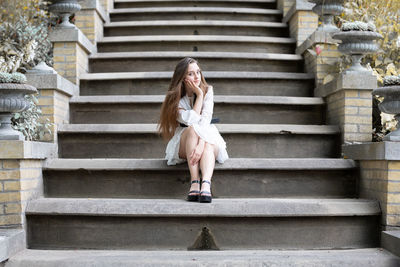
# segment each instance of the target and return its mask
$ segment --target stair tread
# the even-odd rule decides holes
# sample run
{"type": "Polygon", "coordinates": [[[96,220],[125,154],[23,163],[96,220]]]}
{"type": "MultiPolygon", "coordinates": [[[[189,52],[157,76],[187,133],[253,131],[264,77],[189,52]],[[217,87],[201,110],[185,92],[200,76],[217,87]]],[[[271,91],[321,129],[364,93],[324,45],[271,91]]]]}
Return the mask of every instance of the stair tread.
{"type": "MultiPolygon", "coordinates": [[[[348,159],[326,158],[231,158],[223,164],[215,164],[215,170],[239,170],[243,169],[250,170],[348,170],[356,168],[355,161],[348,159]]],[[[46,160],[43,168],[49,170],[78,170],[82,169],[89,170],[156,170],[171,171],[179,169],[187,169],[186,163],[174,166],[167,166],[165,159],[122,159],[124,158],[114,159],[110,159],[50,159],[46,160]]]]}
{"type": "Polygon", "coordinates": [[[243,21],[221,20],[150,20],[148,21],[125,21],[109,22],[104,24],[104,28],[113,27],[128,27],[159,26],[218,26],[216,27],[223,26],[258,27],[275,27],[284,28],[289,26],[285,23],[281,22],[271,22],[249,21],[243,21]]]}
{"type": "MultiPolygon", "coordinates": [[[[302,125],[270,124],[216,124],[216,126],[221,133],[236,133],[259,134],[322,134],[331,135],[340,133],[339,127],[335,125],[302,125]]],[[[146,133],[157,134],[157,124],[63,124],[59,126],[58,132],[61,133],[133,133],[146,133]]]]}
{"type": "MultiPolygon", "coordinates": [[[[206,78],[224,78],[231,79],[229,78],[244,79],[284,79],[289,80],[293,79],[310,80],[314,80],[314,75],[307,73],[300,73],[278,72],[251,72],[229,71],[204,71],[203,73],[206,78]]],[[[167,72],[162,71],[160,72],[123,72],[101,73],[87,73],[81,75],[80,80],[108,80],[131,79],[169,79],[173,76],[173,72],[165,71],[167,72]]]]}
{"type": "Polygon", "coordinates": [[[215,199],[207,205],[201,205],[181,199],[126,199],[104,198],[39,198],[41,199],[31,200],[27,205],[26,214],[67,215],[113,216],[163,216],[204,217],[212,216],[219,217],[276,217],[319,216],[374,216],[380,214],[379,202],[374,200],[362,199],[294,199],[268,198],[231,198],[225,199],[219,198],[215,199]],[[195,213],[193,210],[194,206],[196,209],[195,213]]]}
{"type": "MultiPolygon", "coordinates": [[[[292,97],[270,96],[242,96],[220,95],[215,95],[214,98],[214,103],[244,104],[262,104],[285,105],[324,105],[325,103],[322,97],[292,97]]],[[[75,104],[96,104],[107,103],[111,104],[128,103],[163,103],[165,96],[163,95],[114,95],[110,96],[76,96],[70,99],[70,103],[75,104]]]]}
{"type": "Polygon", "coordinates": [[[281,60],[303,60],[303,56],[295,54],[271,53],[257,53],[235,52],[204,52],[182,51],[152,51],[150,52],[107,52],[94,54],[89,57],[91,59],[112,59],[125,58],[123,59],[132,58],[149,58],[153,59],[162,58],[181,58],[185,57],[200,58],[231,58],[240,59],[281,60]]]}
{"type": "Polygon", "coordinates": [[[400,259],[387,251],[379,248],[365,248],[361,249],[321,250],[238,250],[232,251],[228,250],[216,251],[176,251],[168,250],[146,251],[108,250],[38,250],[26,249],[10,258],[6,265],[8,267],[12,267],[16,266],[21,267],[27,266],[31,267],[54,266],[69,266],[74,267],[93,266],[103,267],[108,266],[212,266],[218,265],[229,266],[301,266],[363,266],[367,267],[384,266],[394,266],[400,262],[400,259]]]}
{"type": "Polygon", "coordinates": [[[246,42],[269,43],[296,43],[295,38],[273,37],[245,36],[214,35],[150,35],[148,36],[129,36],[107,37],[103,37],[102,40],[98,41],[98,44],[108,43],[131,42],[143,42],[178,41],[182,42],[186,41],[205,42],[246,42]]]}
{"type": "Polygon", "coordinates": [[[224,13],[247,14],[259,14],[278,15],[282,15],[282,11],[274,9],[254,8],[243,8],[213,7],[150,7],[146,8],[126,8],[114,9],[110,11],[110,15],[114,14],[133,13],[170,13],[174,12],[183,13],[197,12],[218,13],[224,13]]]}

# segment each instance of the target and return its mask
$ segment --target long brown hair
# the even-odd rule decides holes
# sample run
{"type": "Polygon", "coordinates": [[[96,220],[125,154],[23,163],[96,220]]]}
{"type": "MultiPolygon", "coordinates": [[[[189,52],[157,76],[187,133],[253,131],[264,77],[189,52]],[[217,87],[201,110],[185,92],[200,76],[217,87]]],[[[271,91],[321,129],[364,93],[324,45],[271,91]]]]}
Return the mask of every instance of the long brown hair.
{"type": "MultiPolygon", "coordinates": [[[[186,90],[184,80],[187,74],[189,65],[193,63],[199,64],[195,59],[186,57],[180,60],[176,66],[164,101],[161,108],[161,112],[159,121],[158,126],[158,132],[166,141],[172,138],[174,134],[176,128],[179,124],[177,120],[178,116],[178,108],[180,99],[186,95],[186,90]]],[[[201,78],[200,87],[203,91],[205,96],[208,89],[208,84],[207,84],[203,75],[200,70],[201,78]]]]}

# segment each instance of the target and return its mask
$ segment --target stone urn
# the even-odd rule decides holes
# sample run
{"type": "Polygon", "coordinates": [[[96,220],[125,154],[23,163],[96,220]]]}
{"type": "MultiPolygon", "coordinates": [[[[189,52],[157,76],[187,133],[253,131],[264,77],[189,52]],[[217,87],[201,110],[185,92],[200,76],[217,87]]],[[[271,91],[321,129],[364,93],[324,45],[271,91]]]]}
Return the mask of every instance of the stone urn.
{"type": "Polygon", "coordinates": [[[58,14],[62,21],[58,26],[58,27],[71,28],[75,28],[75,25],[70,23],[69,21],[69,17],[73,14],[81,9],[81,7],[77,0],[53,0],[51,5],[49,7],[50,12],[52,12],[56,14],[58,14]]]}
{"type": "Polygon", "coordinates": [[[372,93],[374,95],[380,96],[384,98],[383,102],[378,105],[380,111],[389,114],[394,114],[397,121],[396,130],[387,135],[382,139],[385,141],[400,141],[400,85],[393,85],[391,86],[386,86],[375,89],[372,93]]]}
{"type": "Polygon", "coordinates": [[[321,19],[322,23],[318,28],[317,31],[332,32],[334,32],[339,31],[334,22],[334,17],[335,15],[339,15],[343,12],[344,8],[342,5],[343,5],[344,0],[308,0],[308,2],[314,3],[316,4],[313,9],[314,13],[318,14],[321,19]]]}
{"type": "Polygon", "coordinates": [[[369,71],[361,65],[361,61],[363,57],[367,54],[374,53],[378,50],[378,46],[375,41],[383,38],[381,34],[373,31],[362,31],[353,30],[349,31],[343,31],[332,34],[332,38],[337,39],[342,41],[338,48],[339,51],[344,54],[350,55],[352,59],[352,64],[350,68],[345,71],[347,72],[355,71],[362,72],[369,71]]]}
{"type": "Polygon", "coordinates": [[[0,83],[0,140],[23,140],[25,139],[22,133],[11,128],[11,119],[14,113],[23,111],[29,108],[29,102],[25,98],[25,94],[32,94],[37,93],[36,88],[30,85],[25,84],[9,83],[0,83]]]}

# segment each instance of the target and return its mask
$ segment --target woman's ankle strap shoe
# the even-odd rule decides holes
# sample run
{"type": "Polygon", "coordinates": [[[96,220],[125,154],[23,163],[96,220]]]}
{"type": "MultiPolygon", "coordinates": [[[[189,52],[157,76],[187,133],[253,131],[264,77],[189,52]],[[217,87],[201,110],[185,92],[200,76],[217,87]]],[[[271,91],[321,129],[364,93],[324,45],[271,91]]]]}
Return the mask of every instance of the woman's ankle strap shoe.
{"type": "MultiPolygon", "coordinates": [[[[189,192],[187,197],[187,201],[195,202],[199,201],[200,191],[198,190],[193,190],[189,192]]],[[[191,181],[191,184],[197,183],[200,184],[200,180],[195,180],[191,181]]]]}
{"type": "MultiPolygon", "coordinates": [[[[199,202],[204,203],[211,203],[212,201],[212,196],[210,191],[202,191],[204,190],[200,191],[200,193],[199,202]]],[[[207,180],[203,180],[202,183],[207,183],[211,185],[211,181],[207,180]]]]}

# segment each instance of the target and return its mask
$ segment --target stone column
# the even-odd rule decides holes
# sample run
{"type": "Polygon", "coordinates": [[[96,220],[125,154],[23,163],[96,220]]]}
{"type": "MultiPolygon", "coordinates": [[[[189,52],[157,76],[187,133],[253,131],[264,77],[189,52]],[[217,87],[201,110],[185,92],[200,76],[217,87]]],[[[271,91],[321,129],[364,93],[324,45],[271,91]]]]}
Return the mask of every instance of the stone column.
{"type": "Polygon", "coordinates": [[[71,97],[79,95],[79,87],[56,73],[48,73],[38,72],[36,73],[30,73],[26,74],[28,82],[36,87],[39,93],[38,98],[39,103],[38,104],[42,111],[41,120],[42,122],[47,119],[53,124],[51,128],[52,134],[46,134],[43,141],[57,142],[57,131],[59,125],[69,123],[69,101],[71,97]]]}
{"type": "Polygon", "coordinates": [[[377,88],[377,78],[372,73],[366,72],[349,72],[339,74],[330,82],[324,85],[318,86],[315,90],[314,96],[325,97],[327,105],[327,124],[339,125],[341,132],[341,137],[342,143],[355,142],[367,142],[372,140],[372,91],[377,88]]]}
{"type": "Polygon", "coordinates": [[[301,45],[318,27],[318,16],[312,11],[314,4],[309,3],[304,0],[296,0],[292,6],[283,19],[283,23],[284,22],[289,24],[290,32],[291,37],[295,38],[297,42],[297,46],[301,45]]]}
{"type": "Polygon", "coordinates": [[[109,17],[108,13],[104,7],[108,8],[107,1],[93,0],[81,0],[79,2],[82,7],[80,11],[75,14],[75,24],[86,36],[94,45],[97,41],[103,38],[103,29],[104,23],[109,22],[109,17]]]}
{"type": "Polygon", "coordinates": [[[96,46],[92,44],[90,40],[77,28],[63,28],[59,27],[52,31],[50,35],[50,39],[54,46],[53,52],[54,58],[54,68],[59,74],[75,84],[79,85],[79,77],[80,75],[88,72],[89,68],[88,59],[89,55],[96,52],[96,46]]]}
{"type": "Polygon", "coordinates": [[[360,180],[359,185],[360,197],[379,200],[382,211],[382,222],[383,230],[400,230],[400,142],[386,142],[378,142],[343,146],[344,156],[358,161],[360,168],[360,180]]]}

